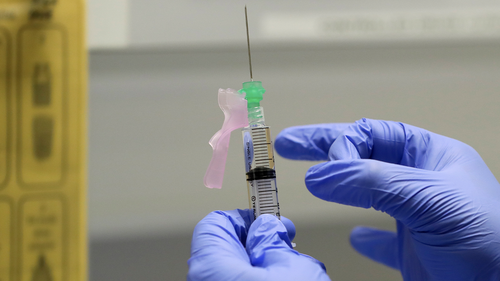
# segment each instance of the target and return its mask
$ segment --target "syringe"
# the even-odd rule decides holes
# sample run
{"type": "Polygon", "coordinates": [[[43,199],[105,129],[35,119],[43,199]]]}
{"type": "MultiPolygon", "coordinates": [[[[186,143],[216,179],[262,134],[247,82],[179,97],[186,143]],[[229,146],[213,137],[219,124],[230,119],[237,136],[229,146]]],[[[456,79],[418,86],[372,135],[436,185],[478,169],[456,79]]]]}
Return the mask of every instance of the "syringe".
{"type": "Polygon", "coordinates": [[[253,210],[255,220],[260,214],[271,214],[280,218],[280,211],[278,199],[278,191],[276,183],[276,178],[274,154],[270,130],[269,126],[265,126],[264,109],[259,105],[265,91],[260,81],[253,81],[248,25],[247,9],[245,5],[245,13],[248,49],[251,81],[243,83],[243,87],[241,91],[246,93],[245,98],[247,102],[249,126],[242,129],[244,148],[244,155],[247,184],[250,208],[253,210]]]}
{"type": "Polygon", "coordinates": [[[259,103],[262,99],[262,95],[265,91],[260,81],[244,82],[242,91],[245,91],[248,107],[249,126],[242,129],[244,148],[244,155],[246,175],[250,207],[253,211],[255,219],[262,214],[271,214],[280,218],[280,213],[276,180],[275,164],[273,147],[270,130],[270,127],[265,125],[264,112],[259,103]]]}

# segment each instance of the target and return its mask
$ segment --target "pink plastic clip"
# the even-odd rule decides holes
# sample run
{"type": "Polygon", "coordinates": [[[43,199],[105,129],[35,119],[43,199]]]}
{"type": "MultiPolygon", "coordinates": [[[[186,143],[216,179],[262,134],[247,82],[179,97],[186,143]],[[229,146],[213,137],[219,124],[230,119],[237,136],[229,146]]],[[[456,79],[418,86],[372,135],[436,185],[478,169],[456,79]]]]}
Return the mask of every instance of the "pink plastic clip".
{"type": "Polygon", "coordinates": [[[209,142],[213,149],[213,155],[205,175],[204,178],[204,183],[207,188],[216,188],[220,189],[222,186],[231,132],[236,129],[242,128],[248,126],[248,117],[247,102],[245,99],[245,93],[240,93],[233,89],[219,89],[218,96],[219,105],[225,116],[225,119],[221,129],[213,135],[209,142]]]}

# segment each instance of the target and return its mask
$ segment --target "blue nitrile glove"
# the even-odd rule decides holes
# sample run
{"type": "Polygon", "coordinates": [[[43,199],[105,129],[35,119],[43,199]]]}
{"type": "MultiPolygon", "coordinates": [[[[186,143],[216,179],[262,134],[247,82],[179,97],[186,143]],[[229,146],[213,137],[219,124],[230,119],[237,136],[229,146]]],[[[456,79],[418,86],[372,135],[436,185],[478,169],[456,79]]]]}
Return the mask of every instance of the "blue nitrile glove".
{"type": "Polygon", "coordinates": [[[397,233],[362,227],[355,228],[351,234],[351,243],[361,254],[401,271],[404,280],[436,280],[449,281],[472,280],[500,280],[500,185],[476,151],[462,142],[402,123],[364,119],[352,124],[326,124],[288,128],[279,134],[275,143],[277,152],[284,157],[299,160],[331,160],[310,168],[306,175],[305,182],[310,192],[321,199],[348,205],[379,210],[397,219],[397,233]]]}
{"type": "Polygon", "coordinates": [[[250,210],[234,210],[232,211],[216,211],[211,213],[199,222],[194,231],[191,249],[191,257],[188,262],[189,268],[187,280],[192,281],[227,281],[231,280],[244,281],[274,281],[278,280],[317,281],[323,281],[330,280],[322,263],[306,255],[301,254],[292,249],[291,242],[296,231],[290,220],[282,217],[282,221],[271,215],[261,215],[250,225],[252,214],[250,210]]]}

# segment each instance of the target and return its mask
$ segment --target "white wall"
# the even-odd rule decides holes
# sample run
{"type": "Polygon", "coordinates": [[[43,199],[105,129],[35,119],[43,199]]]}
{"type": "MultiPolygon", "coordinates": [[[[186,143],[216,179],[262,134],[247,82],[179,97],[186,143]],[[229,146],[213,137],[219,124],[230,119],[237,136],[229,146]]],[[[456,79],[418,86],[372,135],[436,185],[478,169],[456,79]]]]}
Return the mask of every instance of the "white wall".
{"type": "Polygon", "coordinates": [[[128,0],[87,0],[87,42],[90,49],[117,49],[129,47],[129,17],[130,13],[128,0]]]}
{"type": "Polygon", "coordinates": [[[206,46],[243,46],[245,42],[245,29],[243,7],[248,4],[250,29],[252,41],[256,46],[267,46],[282,42],[335,42],[354,41],[441,40],[447,38],[459,38],[470,40],[477,38],[500,38],[500,1],[489,0],[433,1],[429,0],[417,1],[382,0],[374,1],[359,0],[349,1],[300,1],[278,0],[271,1],[259,0],[252,1],[216,0],[206,1],[192,0],[88,0],[88,46],[93,49],[161,46],[178,48],[206,46]]]}
{"type": "MultiPolygon", "coordinates": [[[[136,47],[156,45],[184,47],[189,46],[201,46],[244,45],[245,41],[244,5],[248,3],[249,20],[252,42],[256,45],[270,45],[282,41],[300,42],[305,40],[322,42],[343,41],[357,34],[356,30],[348,29],[340,34],[324,28],[325,24],[330,24],[342,18],[342,24],[351,21],[371,19],[375,21],[393,19],[405,21],[407,26],[415,24],[420,25],[426,22],[429,27],[413,32],[408,27],[393,34],[385,29],[376,31],[377,36],[370,38],[376,40],[382,35],[385,39],[392,40],[407,36],[413,39],[424,38],[436,32],[439,37],[445,37],[457,32],[456,28],[460,29],[461,24],[473,18],[480,19],[493,15],[500,16],[500,2],[492,0],[430,1],[432,0],[415,1],[381,0],[374,1],[358,0],[331,1],[327,0],[303,1],[275,0],[271,1],[261,0],[250,1],[218,0],[205,1],[195,0],[173,0],[169,1],[155,0],[135,0],[130,2],[131,11],[130,26],[131,45],[136,47]],[[446,28],[440,33],[435,21],[443,20],[448,21],[454,15],[455,28],[446,28]],[[479,15],[475,14],[476,10],[483,11],[479,15]]],[[[499,37],[500,25],[496,24],[482,27],[475,23],[475,28],[486,29],[487,33],[496,30],[491,36],[499,37]]],[[[470,38],[481,32],[454,34],[460,37],[470,38]]],[[[370,39],[367,32],[360,32],[364,39],[370,39]]]]}

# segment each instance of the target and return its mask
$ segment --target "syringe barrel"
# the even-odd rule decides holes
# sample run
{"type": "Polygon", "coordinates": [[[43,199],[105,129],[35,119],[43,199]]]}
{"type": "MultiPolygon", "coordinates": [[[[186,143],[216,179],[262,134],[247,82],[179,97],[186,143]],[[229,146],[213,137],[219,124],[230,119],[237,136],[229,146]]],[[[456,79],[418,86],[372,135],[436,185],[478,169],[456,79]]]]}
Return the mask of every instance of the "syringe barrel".
{"type": "Polygon", "coordinates": [[[250,209],[253,209],[255,219],[262,214],[272,214],[280,218],[280,213],[278,199],[278,191],[276,183],[276,178],[274,154],[271,136],[269,127],[262,124],[246,127],[242,129],[244,145],[245,166],[247,183],[250,209]]]}
{"type": "Polygon", "coordinates": [[[247,173],[247,182],[249,194],[249,200],[250,208],[253,209],[254,218],[256,218],[262,214],[269,214],[274,215],[280,218],[280,213],[276,183],[276,175],[273,169],[259,167],[247,173]]]}

